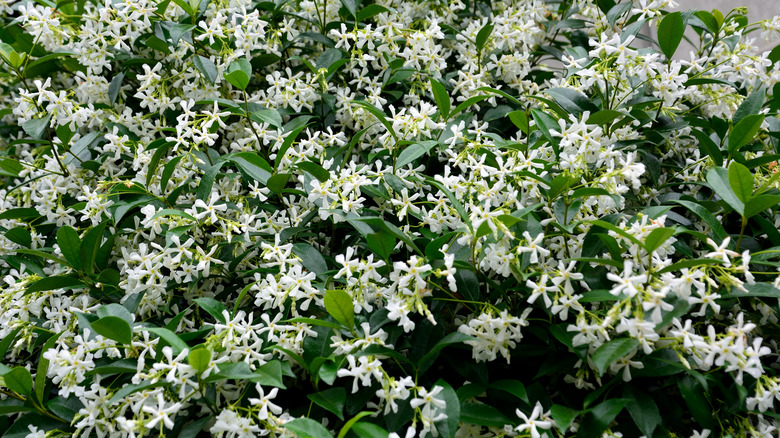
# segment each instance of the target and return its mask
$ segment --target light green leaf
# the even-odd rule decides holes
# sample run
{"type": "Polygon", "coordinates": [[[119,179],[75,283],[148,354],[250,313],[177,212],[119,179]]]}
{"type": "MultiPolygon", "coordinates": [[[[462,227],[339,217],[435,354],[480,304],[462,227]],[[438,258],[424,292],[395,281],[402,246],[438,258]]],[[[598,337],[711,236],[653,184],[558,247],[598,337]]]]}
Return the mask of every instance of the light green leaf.
{"type": "Polygon", "coordinates": [[[4,386],[11,390],[20,394],[27,395],[32,392],[33,380],[30,371],[23,367],[19,366],[14,368],[2,375],[3,386],[4,386]]]}
{"type": "Polygon", "coordinates": [[[342,290],[327,290],[324,300],[326,311],[335,319],[351,330],[354,326],[354,308],[351,296],[346,292],[342,290]]]}
{"type": "Polygon", "coordinates": [[[208,369],[211,360],[212,354],[210,350],[204,346],[202,347],[197,347],[191,350],[188,355],[188,361],[189,365],[196,369],[198,372],[202,373],[208,369]]]}
{"type": "Polygon", "coordinates": [[[647,253],[651,253],[657,249],[665,243],[668,239],[674,235],[676,229],[672,228],[663,227],[652,230],[648,235],[645,240],[645,246],[647,253]]]}

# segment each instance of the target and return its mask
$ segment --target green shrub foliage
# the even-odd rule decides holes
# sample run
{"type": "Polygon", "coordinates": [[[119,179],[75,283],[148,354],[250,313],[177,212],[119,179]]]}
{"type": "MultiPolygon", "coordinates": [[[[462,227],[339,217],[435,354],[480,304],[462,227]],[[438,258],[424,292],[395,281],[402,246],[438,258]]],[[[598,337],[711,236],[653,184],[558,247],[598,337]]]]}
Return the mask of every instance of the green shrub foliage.
{"type": "Polygon", "coordinates": [[[756,47],[780,36],[780,16],[750,25],[743,7],[725,12],[681,10],[672,0],[256,0],[2,0],[0,107],[0,432],[3,437],[196,437],[491,437],[518,436],[637,437],[772,436],[780,428],[778,360],[780,149],[779,48],[764,53],[756,47]]]}

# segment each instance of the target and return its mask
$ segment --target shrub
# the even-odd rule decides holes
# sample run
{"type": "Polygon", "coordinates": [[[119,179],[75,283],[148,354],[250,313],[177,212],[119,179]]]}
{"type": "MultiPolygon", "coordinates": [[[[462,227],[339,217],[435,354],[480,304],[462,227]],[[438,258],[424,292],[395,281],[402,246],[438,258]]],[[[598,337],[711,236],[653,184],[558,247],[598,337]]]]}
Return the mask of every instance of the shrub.
{"type": "Polygon", "coordinates": [[[760,54],[755,40],[778,38],[780,17],[749,25],[745,9],[675,12],[672,0],[602,1],[205,0],[17,2],[2,2],[2,157],[0,336],[0,411],[4,436],[297,436],[304,437],[669,436],[768,436],[780,426],[773,401],[780,397],[777,355],[780,242],[778,207],[778,49],[760,54]]]}

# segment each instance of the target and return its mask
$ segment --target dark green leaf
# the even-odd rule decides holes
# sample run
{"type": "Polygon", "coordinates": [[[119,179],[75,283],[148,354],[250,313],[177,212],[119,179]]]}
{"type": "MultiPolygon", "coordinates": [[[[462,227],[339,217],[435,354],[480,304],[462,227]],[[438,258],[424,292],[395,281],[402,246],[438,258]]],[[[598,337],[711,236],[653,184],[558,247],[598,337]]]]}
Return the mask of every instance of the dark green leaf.
{"type": "Polygon", "coordinates": [[[765,99],[766,91],[764,87],[760,87],[759,89],[746,98],[743,101],[735,113],[732,120],[732,125],[737,126],[741,120],[750,115],[757,115],[761,110],[765,99]]]}
{"type": "Polygon", "coordinates": [[[749,199],[745,205],[745,217],[748,218],[752,217],[770,208],[774,207],[780,203],[780,196],[776,195],[758,195],[749,199]]]}
{"type": "Polygon", "coordinates": [[[603,375],[606,371],[610,364],[632,352],[640,345],[638,340],[631,338],[617,338],[602,345],[592,354],[591,359],[596,367],[600,375],[603,375]]]}
{"type": "Polygon", "coordinates": [[[218,70],[215,64],[208,58],[199,55],[195,55],[192,59],[194,64],[197,69],[203,76],[208,82],[214,85],[218,76],[218,70]]]}
{"type": "Polygon", "coordinates": [[[734,127],[728,137],[728,152],[733,155],[737,153],[741,147],[749,143],[753,139],[760,129],[765,117],[764,115],[747,115],[737,124],[734,127]]]}
{"type": "Polygon", "coordinates": [[[32,392],[33,380],[30,371],[23,367],[17,366],[1,376],[2,377],[3,385],[9,389],[20,394],[27,395],[32,392]]]}
{"type": "Polygon", "coordinates": [[[291,431],[299,438],[333,438],[333,435],[321,424],[314,420],[307,418],[297,418],[293,420],[283,423],[283,427],[291,431]]]}
{"type": "Polygon", "coordinates": [[[214,318],[216,321],[224,324],[226,320],[223,312],[227,310],[227,308],[222,302],[209,297],[202,297],[194,300],[198,305],[201,308],[214,318]]]}
{"type": "Polygon", "coordinates": [[[639,429],[645,436],[649,437],[653,436],[653,433],[657,426],[661,424],[663,420],[655,401],[647,394],[635,386],[626,386],[623,393],[624,397],[631,400],[626,406],[626,408],[639,429]]]}
{"type": "Polygon", "coordinates": [[[389,434],[386,430],[376,424],[364,422],[357,422],[353,424],[351,429],[358,437],[363,438],[388,438],[389,434]]]}
{"type": "Polygon", "coordinates": [[[664,244],[675,232],[674,228],[663,227],[652,230],[648,235],[645,240],[645,244],[646,250],[650,253],[654,251],[664,244]]]}
{"type": "Polygon", "coordinates": [[[752,196],[754,182],[752,173],[743,165],[734,161],[729,165],[728,172],[728,178],[729,184],[733,192],[742,203],[746,203],[752,196]]]}
{"type": "Polygon", "coordinates": [[[172,347],[174,353],[177,354],[189,348],[185,342],[177,335],[169,329],[160,327],[146,327],[143,329],[158,336],[172,347]]]}
{"type": "Polygon", "coordinates": [[[451,100],[449,95],[446,89],[440,82],[435,79],[431,78],[430,80],[432,92],[440,114],[442,116],[442,120],[447,120],[451,109],[451,100]]]}
{"type": "Polygon", "coordinates": [[[721,167],[711,168],[708,172],[706,178],[709,185],[724,202],[741,215],[744,215],[744,204],[734,192],[731,187],[727,170],[721,167]]]}
{"type": "Polygon", "coordinates": [[[123,82],[125,76],[124,72],[121,72],[112,78],[112,79],[109,85],[108,95],[109,97],[109,102],[113,105],[116,101],[120,93],[123,82]]]}
{"type": "Polygon", "coordinates": [[[667,59],[671,59],[678,47],[684,35],[685,26],[681,12],[674,12],[666,15],[659,24],[658,31],[658,43],[661,50],[667,59]]]}
{"type": "Polygon", "coordinates": [[[453,388],[446,381],[440,379],[434,384],[443,388],[439,393],[437,397],[445,402],[444,412],[447,416],[442,420],[435,423],[440,436],[447,438],[453,438],[457,432],[460,419],[460,404],[458,396],[453,388]]]}
{"type": "Polygon", "coordinates": [[[572,89],[566,88],[551,88],[543,91],[552,97],[561,107],[569,113],[578,116],[584,112],[588,111],[594,115],[600,110],[596,105],[592,103],[590,99],[584,95],[572,89]]]}
{"type": "Polygon", "coordinates": [[[28,287],[26,292],[29,293],[59,289],[67,289],[80,288],[86,286],[83,282],[77,278],[65,276],[52,276],[43,278],[33,283],[28,287]]]}
{"type": "Polygon", "coordinates": [[[344,421],[343,412],[347,396],[345,388],[337,387],[312,394],[306,395],[310,400],[316,404],[337,416],[340,420],[344,421]]]}
{"type": "Polygon", "coordinates": [[[23,227],[16,227],[9,230],[5,233],[5,237],[12,242],[25,247],[29,248],[32,244],[32,237],[30,231],[23,227]]]}
{"type": "Polygon", "coordinates": [[[491,23],[488,23],[482,27],[477,34],[475,41],[476,47],[478,51],[482,50],[487,42],[495,26],[491,23]]]}
{"type": "Polygon", "coordinates": [[[295,164],[298,168],[305,171],[309,173],[316,178],[321,182],[324,182],[330,179],[330,172],[318,164],[310,161],[302,161],[295,164]]]}
{"type": "Polygon", "coordinates": [[[132,328],[124,319],[114,316],[105,316],[90,324],[93,330],[97,333],[107,338],[114,340],[123,345],[129,345],[132,341],[132,328]]]}
{"type": "Polygon", "coordinates": [[[577,437],[580,438],[601,436],[603,432],[622,410],[630,401],[625,399],[610,399],[603,402],[591,410],[585,417],[578,430],[577,437]]]}
{"type": "Polygon", "coordinates": [[[242,58],[232,62],[229,66],[227,71],[224,74],[225,79],[232,85],[241,90],[245,90],[249,83],[252,73],[252,67],[248,60],[242,58]]]}
{"type": "Polygon", "coordinates": [[[514,422],[494,407],[487,404],[466,402],[461,404],[460,408],[460,422],[491,427],[502,427],[507,424],[511,424],[514,422]]]}
{"type": "Polygon", "coordinates": [[[579,411],[560,405],[556,405],[551,406],[550,412],[553,419],[561,431],[564,435],[573,421],[580,413],[579,411]]]}

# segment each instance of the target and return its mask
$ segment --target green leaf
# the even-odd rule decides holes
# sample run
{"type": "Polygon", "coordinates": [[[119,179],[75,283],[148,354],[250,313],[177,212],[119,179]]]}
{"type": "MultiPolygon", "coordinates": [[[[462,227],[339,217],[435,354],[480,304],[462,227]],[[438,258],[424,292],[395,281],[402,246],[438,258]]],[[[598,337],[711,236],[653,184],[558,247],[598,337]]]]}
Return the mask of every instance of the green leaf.
{"type": "Polygon", "coordinates": [[[346,401],[347,394],[345,389],[341,387],[336,387],[312,394],[307,395],[308,399],[316,404],[337,416],[340,420],[344,420],[343,412],[346,401]]]}
{"type": "Polygon", "coordinates": [[[439,393],[437,398],[443,400],[446,404],[443,410],[446,416],[444,419],[436,422],[436,427],[440,435],[445,438],[453,438],[457,432],[460,419],[460,403],[457,394],[450,384],[440,378],[433,386],[439,386],[443,388],[439,393]]]}
{"type": "Polygon", "coordinates": [[[705,222],[709,227],[717,244],[721,242],[728,236],[722,224],[711,212],[701,205],[692,201],[680,200],[675,200],[671,201],[685,207],[705,222]]]}
{"type": "Polygon", "coordinates": [[[81,242],[78,232],[73,228],[67,225],[64,225],[57,230],[57,242],[64,257],[73,268],[77,270],[81,268],[80,250],[81,242]]]}
{"type": "Polygon", "coordinates": [[[170,385],[170,382],[162,381],[155,382],[146,382],[139,384],[129,384],[122,387],[117,392],[112,395],[107,404],[110,405],[134,393],[148,389],[157,387],[166,386],[170,385]]]}
{"type": "Polygon", "coordinates": [[[304,123],[303,125],[299,126],[289,133],[285,138],[282,144],[275,157],[274,164],[274,173],[279,166],[287,151],[292,145],[295,141],[300,133],[309,125],[304,123]]]}
{"type": "Polygon", "coordinates": [[[747,203],[748,199],[750,199],[753,192],[754,184],[753,176],[749,169],[741,164],[734,161],[729,165],[728,172],[728,178],[730,187],[739,200],[743,203],[747,203]]]}
{"type": "Polygon", "coordinates": [[[260,124],[266,123],[278,129],[281,129],[283,125],[283,121],[279,112],[273,109],[265,109],[263,110],[257,111],[250,113],[250,118],[254,121],[260,124]]]}
{"type": "Polygon", "coordinates": [[[706,11],[697,11],[693,14],[702,21],[702,22],[711,33],[716,34],[719,28],[718,22],[712,14],[706,11]]]}
{"type": "Polygon", "coordinates": [[[227,310],[227,308],[222,302],[209,297],[202,297],[194,300],[198,305],[201,308],[214,318],[216,321],[224,324],[226,320],[223,312],[227,310]]]}
{"type": "Polygon", "coordinates": [[[281,194],[289,181],[291,175],[288,173],[281,173],[273,175],[266,180],[266,185],[272,192],[277,194],[281,194]]]}
{"type": "Polygon", "coordinates": [[[291,431],[299,438],[332,438],[333,436],[322,424],[314,420],[307,418],[297,418],[283,424],[283,427],[291,431]]]}
{"type": "Polygon", "coordinates": [[[467,99],[461,103],[451,112],[450,117],[451,118],[455,117],[456,115],[479,102],[486,99],[488,99],[492,96],[484,95],[476,95],[478,96],[473,96],[467,99]]]}
{"type": "Polygon", "coordinates": [[[533,109],[531,112],[533,118],[544,137],[548,140],[553,147],[556,157],[559,155],[559,138],[552,136],[551,132],[560,130],[560,126],[554,118],[546,113],[538,109],[533,109]]]}
{"type": "Polygon", "coordinates": [[[329,321],[318,319],[309,318],[303,317],[292,318],[284,321],[285,322],[300,323],[304,323],[310,325],[326,327],[336,329],[343,329],[342,325],[334,323],[329,321]]]}
{"type": "Polygon", "coordinates": [[[346,292],[342,290],[327,290],[324,300],[326,310],[331,316],[350,330],[354,327],[354,308],[351,296],[346,292]]]}
{"type": "Polygon", "coordinates": [[[780,299],[780,290],[770,283],[758,282],[752,285],[748,284],[743,285],[747,292],[740,290],[735,287],[731,287],[728,297],[754,297],[775,298],[780,299]]]}
{"type": "Polygon", "coordinates": [[[218,162],[207,169],[200,181],[196,193],[196,197],[201,200],[208,201],[214,181],[221,168],[225,163],[223,162],[218,162]]]}
{"type": "Polygon", "coordinates": [[[80,288],[86,286],[82,281],[77,278],[65,276],[52,276],[43,278],[33,283],[27,288],[26,293],[30,293],[58,289],[67,289],[80,288]]]}
{"type": "Polygon", "coordinates": [[[5,233],[5,237],[10,241],[22,246],[29,248],[32,244],[32,236],[29,230],[24,227],[16,227],[9,230],[5,233]]]}
{"type": "Polygon", "coordinates": [[[449,95],[445,87],[440,82],[435,79],[431,78],[430,80],[432,92],[440,114],[443,120],[447,120],[451,109],[451,100],[449,95]]]}
{"type": "Polygon", "coordinates": [[[208,58],[199,55],[195,55],[192,59],[193,63],[197,69],[203,76],[208,82],[214,85],[218,76],[218,70],[215,64],[208,58]]]}
{"type": "Polygon", "coordinates": [[[356,20],[358,22],[362,22],[369,18],[385,12],[393,12],[386,7],[376,4],[371,4],[358,11],[356,20]]]}
{"type": "Polygon", "coordinates": [[[720,166],[716,168],[711,168],[708,172],[706,178],[709,185],[721,199],[735,211],[744,216],[744,204],[734,192],[729,183],[728,171],[720,166]]]}
{"type": "Polygon", "coordinates": [[[476,47],[478,51],[482,50],[487,42],[495,26],[491,23],[487,23],[481,28],[477,34],[475,41],[476,47]]]}
{"type": "Polygon", "coordinates": [[[600,436],[604,431],[630,401],[625,399],[609,399],[600,404],[587,413],[581,424],[577,434],[577,438],[594,437],[600,436]]]}
{"type": "Polygon", "coordinates": [[[112,78],[112,79],[109,85],[108,94],[110,104],[115,104],[121,90],[121,87],[125,76],[125,72],[121,72],[112,78]]]}
{"type": "Polygon", "coordinates": [[[674,228],[663,227],[652,230],[648,235],[645,240],[645,246],[647,253],[651,253],[657,249],[665,243],[669,238],[673,236],[675,232],[674,228]]]}
{"type": "Polygon", "coordinates": [[[239,152],[231,156],[229,160],[250,177],[264,185],[266,185],[271,177],[273,170],[268,162],[257,154],[253,152],[239,152]]]}
{"type": "Polygon", "coordinates": [[[491,383],[492,388],[504,391],[513,395],[519,399],[525,402],[530,404],[530,402],[525,386],[522,382],[518,380],[505,379],[491,383]]]}
{"type": "Polygon", "coordinates": [[[438,145],[438,142],[434,141],[422,141],[407,146],[398,156],[396,162],[396,167],[400,168],[429,153],[434,147],[438,145]]]}
{"type": "Polygon", "coordinates": [[[32,119],[27,121],[22,124],[22,129],[30,136],[35,139],[43,139],[51,118],[50,114],[42,118],[38,119],[32,119]]]}
{"type": "Polygon", "coordinates": [[[189,365],[196,369],[200,373],[202,373],[208,369],[211,360],[212,354],[210,350],[204,346],[205,347],[195,348],[190,351],[188,355],[188,361],[189,365]]]}
{"type": "Polygon", "coordinates": [[[627,116],[627,114],[614,110],[604,109],[606,110],[602,110],[594,112],[590,115],[586,122],[588,124],[593,124],[603,126],[616,119],[622,117],[627,116]]]}
{"type": "Polygon", "coordinates": [[[224,78],[233,86],[243,91],[248,86],[252,73],[252,67],[248,60],[242,58],[232,62],[229,66],[227,71],[224,74],[224,78]]]}
{"type": "Polygon", "coordinates": [[[353,424],[351,429],[358,437],[363,438],[388,438],[389,432],[376,424],[364,422],[357,422],[353,424]]]}
{"type": "Polygon", "coordinates": [[[19,394],[28,395],[32,392],[33,380],[30,371],[23,367],[19,366],[14,368],[2,375],[3,386],[4,386],[19,394]]]}
{"type": "Polygon", "coordinates": [[[748,218],[752,217],[770,208],[774,207],[780,203],[780,195],[757,195],[748,200],[745,206],[745,217],[748,218]]]}
{"type": "Polygon", "coordinates": [[[174,209],[164,209],[159,211],[152,216],[151,221],[159,217],[168,216],[175,216],[184,218],[188,219],[192,221],[197,221],[197,219],[191,215],[187,213],[180,210],[174,209]]]}
{"type": "Polygon", "coordinates": [[[617,338],[602,345],[592,354],[591,359],[596,367],[600,375],[603,375],[606,371],[610,364],[630,353],[636,349],[639,345],[639,341],[632,338],[617,338]]]}
{"type": "Polygon", "coordinates": [[[594,115],[599,112],[599,109],[589,98],[573,89],[565,88],[551,88],[543,91],[549,95],[566,111],[577,116],[587,111],[594,115]]]}
{"type": "Polygon", "coordinates": [[[357,9],[359,5],[360,1],[361,0],[341,0],[342,5],[346,8],[349,13],[355,18],[357,18],[357,9]]]}
{"type": "Polygon", "coordinates": [[[736,154],[741,147],[749,143],[758,132],[760,129],[765,117],[764,115],[749,115],[741,119],[739,123],[735,125],[728,137],[728,153],[732,155],[736,154]]]}
{"type": "Polygon", "coordinates": [[[445,336],[418,361],[418,363],[424,369],[426,362],[431,361],[436,357],[441,350],[448,346],[456,344],[464,343],[465,341],[474,340],[474,338],[463,333],[457,332],[452,332],[445,336]]]}
{"type": "Polygon", "coordinates": [[[760,112],[764,102],[766,94],[765,87],[760,87],[759,89],[743,100],[733,117],[732,122],[733,126],[737,126],[741,120],[750,115],[756,115],[760,112]]]}
{"type": "Polygon", "coordinates": [[[512,424],[513,420],[510,419],[493,406],[487,404],[481,403],[466,402],[461,404],[460,409],[460,421],[465,423],[491,427],[502,427],[507,424],[512,424]]]}
{"type": "Polygon", "coordinates": [[[674,12],[666,15],[659,24],[657,35],[658,35],[658,43],[661,50],[667,59],[671,59],[678,47],[684,35],[685,26],[681,12],[674,12]]]}
{"type": "Polygon", "coordinates": [[[144,327],[144,331],[145,330],[156,335],[166,342],[172,347],[174,353],[177,354],[189,348],[185,342],[177,335],[172,331],[166,328],[158,327],[144,327]]]}
{"type": "Polygon", "coordinates": [[[385,230],[381,230],[375,233],[367,234],[366,241],[368,248],[378,255],[382,260],[388,260],[396,244],[396,239],[393,234],[385,230]]]}
{"type": "Polygon", "coordinates": [[[86,373],[87,376],[94,375],[111,375],[131,373],[135,374],[137,371],[137,359],[120,359],[106,365],[98,366],[86,373]]]}
{"type": "Polygon", "coordinates": [[[97,316],[101,318],[103,317],[110,316],[118,317],[122,319],[132,326],[133,322],[133,316],[129,310],[125,307],[117,303],[111,303],[102,306],[96,310],[97,316]]]}
{"type": "Polygon", "coordinates": [[[97,333],[107,338],[114,340],[123,345],[129,345],[132,341],[132,328],[124,319],[114,316],[105,316],[90,324],[92,329],[97,333]]]}
{"type": "Polygon", "coordinates": [[[165,166],[162,173],[160,181],[160,187],[163,192],[166,189],[168,181],[169,181],[179,162],[185,155],[180,155],[170,160],[165,166]]]}
{"type": "Polygon", "coordinates": [[[293,253],[300,258],[304,267],[308,270],[318,275],[325,273],[328,269],[326,261],[320,252],[310,244],[304,243],[295,243],[293,246],[293,253]]]}
{"type": "Polygon", "coordinates": [[[699,144],[699,149],[705,154],[710,156],[718,167],[722,166],[723,160],[722,152],[712,139],[703,132],[697,129],[692,129],[691,133],[697,140],[699,144]]]}
{"type": "Polygon", "coordinates": [[[561,431],[564,435],[573,421],[581,412],[564,406],[555,404],[551,406],[550,412],[553,419],[561,431]]]}
{"type": "Polygon", "coordinates": [[[523,110],[519,110],[506,113],[510,120],[519,130],[527,135],[529,134],[529,122],[528,113],[523,110]]]}
{"type": "Polygon", "coordinates": [[[388,116],[383,112],[370,103],[366,101],[358,100],[360,101],[353,101],[352,103],[361,107],[376,117],[379,121],[387,130],[392,136],[397,143],[398,139],[396,132],[393,129],[392,123],[389,120],[388,116]]]}
{"type": "Polygon", "coordinates": [[[702,426],[713,430],[714,426],[713,411],[707,400],[705,392],[701,385],[690,375],[684,375],[677,382],[680,392],[694,419],[702,426]]]}
{"type": "Polygon", "coordinates": [[[310,161],[302,161],[295,164],[296,167],[309,173],[322,183],[330,179],[330,172],[318,164],[310,161]]]}
{"type": "Polygon", "coordinates": [[[466,224],[469,230],[473,232],[473,226],[465,209],[462,204],[454,194],[446,187],[443,184],[431,177],[426,177],[425,179],[426,183],[433,185],[438,188],[441,192],[445,194],[450,202],[452,206],[456,211],[460,217],[462,221],[466,224]]]}
{"type": "Polygon", "coordinates": [[[663,421],[658,408],[654,400],[646,393],[635,386],[625,386],[623,394],[624,398],[632,400],[625,406],[640,431],[646,436],[651,437],[654,431],[663,421]]]}

